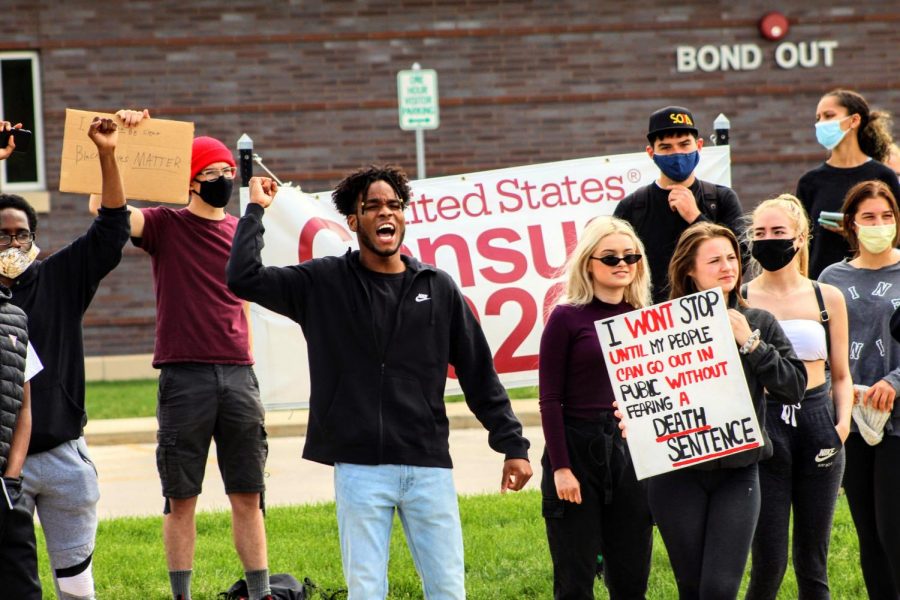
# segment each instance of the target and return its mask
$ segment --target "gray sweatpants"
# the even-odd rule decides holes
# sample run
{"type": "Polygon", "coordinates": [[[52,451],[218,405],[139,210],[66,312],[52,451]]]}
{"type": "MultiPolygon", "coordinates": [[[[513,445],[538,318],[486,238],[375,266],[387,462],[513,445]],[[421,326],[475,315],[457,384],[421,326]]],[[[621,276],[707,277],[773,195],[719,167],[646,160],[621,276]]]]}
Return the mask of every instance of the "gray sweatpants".
{"type": "Polygon", "coordinates": [[[45,536],[52,572],[81,564],[93,554],[97,524],[97,503],[99,499],[99,488],[96,470],[88,455],[84,437],[61,444],[51,450],[27,456],[23,471],[23,488],[20,502],[33,513],[37,512],[45,536]]]}

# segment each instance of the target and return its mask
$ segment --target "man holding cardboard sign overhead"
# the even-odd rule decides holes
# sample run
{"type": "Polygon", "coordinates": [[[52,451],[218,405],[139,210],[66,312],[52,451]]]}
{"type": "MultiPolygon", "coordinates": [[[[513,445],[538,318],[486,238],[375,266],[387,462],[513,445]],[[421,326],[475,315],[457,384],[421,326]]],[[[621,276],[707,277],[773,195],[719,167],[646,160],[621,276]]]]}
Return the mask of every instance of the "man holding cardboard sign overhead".
{"type": "MultiPolygon", "coordinates": [[[[89,458],[83,436],[86,421],[84,357],[82,319],[102,279],[118,264],[130,231],[124,193],[115,155],[119,132],[114,120],[94,118],[87,133],[97,150],[102,176],[103,204],[98,215],[86,233],[42,261],[37,259],[39,252],[35,239],[38,215],[25,199],[13,194],[0,194],[0,230],[12,236],[9,245],[0,251],[18,250],[0,264],[0,282],[12,290],[12,302],[28,315],[30,339],[45,367],[31,382],[33,424],[28,456],[24,464],[21,502],[31,511],[38,511],[59,596],[64,600],[94,599],[92,561],[97,523],[96,504],[99,497],[97,474],[89,458]]],[[[127,114],[123,124],[130,125],[127,114]]]]}
{"type": "Polygon", "coordinates": [[[231,196],[236,171],[233,156],[226,146],[210,136],[194,138],[190,162],[189,203],[185,208],[156,207],[130,211],[132,241],[151,256],[157,305],[156,338],[153,366],[160,369],[158,404],[157,464],[165,500],[163,534],[173,599],[189,600],[196,535],[195,509],[202,486],[211,439],[215,439],[220,470],[231,506],[235,547],[245,570],[250,600],[270,597],[266,540],[263,518],[264,467],[268,451],[262,406],[249,345],[249,328],[243,303],[226,287],[225,270],[238,220],[224,210],[231,196]]]}

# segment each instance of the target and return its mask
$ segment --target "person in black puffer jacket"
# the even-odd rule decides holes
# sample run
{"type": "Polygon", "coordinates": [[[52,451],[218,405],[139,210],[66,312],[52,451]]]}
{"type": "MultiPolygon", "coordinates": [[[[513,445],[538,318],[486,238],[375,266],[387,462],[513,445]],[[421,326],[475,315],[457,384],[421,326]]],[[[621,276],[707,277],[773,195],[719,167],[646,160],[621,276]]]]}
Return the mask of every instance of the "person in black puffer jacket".
{"type": "MultiPolygon", "coordinates": [[[[27,452],[31,430],[30,387],[26,380],[26,357],[29,350],[26,315],[22,310],[9,303],[11,296],[9,289],[0,284],[0,476],[0,576],[6,597],[28,600],[41,599],[41,588],[38,575],[36,545],[32,513],[20,500],[22,480],[21,474],[27,452]]],[[[0,254],[1,264],[16,237],[3,228],[0,232],[0,248],[6,247],[0,254]]]]}

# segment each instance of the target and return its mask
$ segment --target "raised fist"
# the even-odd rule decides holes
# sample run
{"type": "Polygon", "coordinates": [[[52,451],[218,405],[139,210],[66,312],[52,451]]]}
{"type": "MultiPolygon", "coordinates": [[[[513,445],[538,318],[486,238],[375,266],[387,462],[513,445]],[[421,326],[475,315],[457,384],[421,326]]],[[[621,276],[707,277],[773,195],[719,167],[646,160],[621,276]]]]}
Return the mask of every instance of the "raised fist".
{"type": "Polygon", "coordinates": [[[95,116],[89,127],[88,135],[96,146],[99,152],[110,151],[115,149],[118,139],[118,127],[112,119],[95,116]]]}

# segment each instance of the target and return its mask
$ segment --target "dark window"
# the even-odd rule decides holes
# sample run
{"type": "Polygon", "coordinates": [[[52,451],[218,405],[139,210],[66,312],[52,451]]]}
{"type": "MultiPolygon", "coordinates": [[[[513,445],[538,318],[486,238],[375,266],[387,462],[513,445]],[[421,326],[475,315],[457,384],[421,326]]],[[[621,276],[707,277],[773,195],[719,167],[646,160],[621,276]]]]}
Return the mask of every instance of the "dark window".
{"type": "Polygon", "coordinates": [[[38,82],[37,55],[33,53],[0,53],[0,119],[14,123],[22,123],[24,128],[33,132],[31,149],[27,152],[14,152],[7,160],[0,162],[3,188],[7,190],[44,189],[44,183],[42,159],[43,155],[43,134],[40,121],[38,82]]]}

